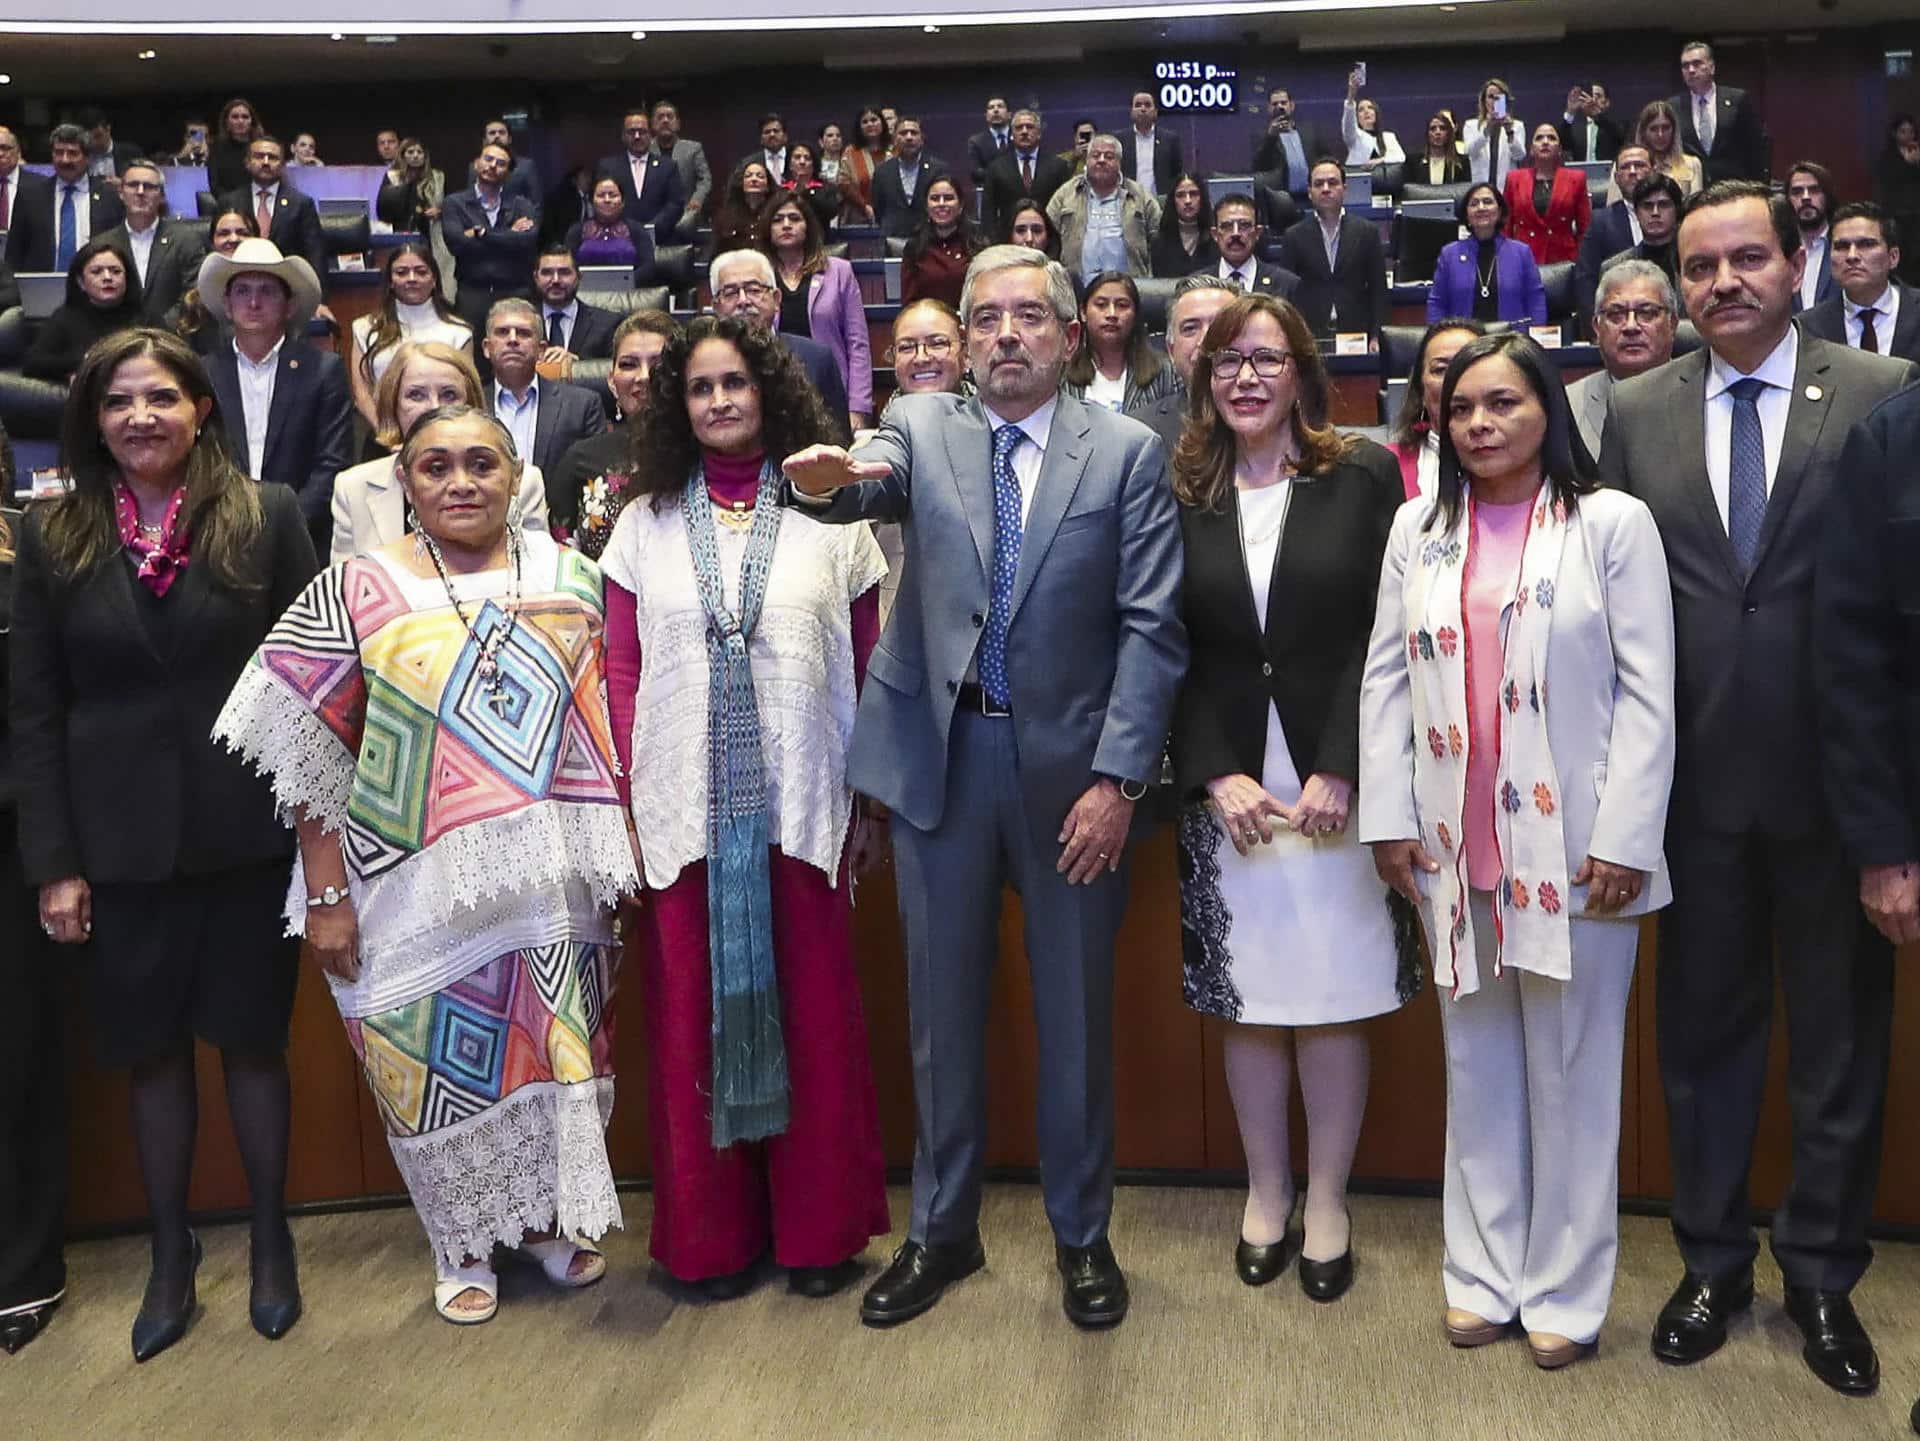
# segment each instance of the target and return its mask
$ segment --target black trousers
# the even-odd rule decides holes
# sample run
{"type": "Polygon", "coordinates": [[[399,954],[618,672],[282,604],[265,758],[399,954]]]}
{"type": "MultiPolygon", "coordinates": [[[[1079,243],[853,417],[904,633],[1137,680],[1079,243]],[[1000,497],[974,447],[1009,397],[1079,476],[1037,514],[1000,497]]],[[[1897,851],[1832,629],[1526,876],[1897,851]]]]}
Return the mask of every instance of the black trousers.
{"type": "Polygon", "coordinates": [[[529,284],[509,285],[489,285],[476,281],[470,283],[463,280],[458,283],[454,305],[457,314],[472,327],[474,339],[472,348],[477,359],[481,354],[481,342],[485,336],[487,312],[496,301],[508,298],[531,299],[533,293],[529,284]]]}
{"type": "Polygon", "coordinates": [[[1751,1226],[1748,1178],[1765,1080],[1777,976],[1788,1038],[1787,1090],[1792,1123],[1792,1177],[1772,1223],[1771,1248],[1788,1285],[1847,1292],[1872,1259],[1866,1235],[1879,1170],[1892,1008],[1892,949],[1867,921],[1858,902],[1858,878],[1830,831],[1785,838],[1756,832],[1734,835],[1675,827],[1666,841],[1675,897],[1659,923],[1657,1043],[1670,1122],[1674,1193],[1672,1224],[1687,1269],[1717,1275],[1748,1265],[1758,1252],[1751,1226]]]}
{"type": "Polygon", "coordinates": [[[11,812],[0,812],[0,1313],[59,1293],[66,1281],[62,1250],[68,1182],[67,1107],[63,1037],[63,989],[71,973],[40,930],[36,896],[23,879],[11,812]]]}

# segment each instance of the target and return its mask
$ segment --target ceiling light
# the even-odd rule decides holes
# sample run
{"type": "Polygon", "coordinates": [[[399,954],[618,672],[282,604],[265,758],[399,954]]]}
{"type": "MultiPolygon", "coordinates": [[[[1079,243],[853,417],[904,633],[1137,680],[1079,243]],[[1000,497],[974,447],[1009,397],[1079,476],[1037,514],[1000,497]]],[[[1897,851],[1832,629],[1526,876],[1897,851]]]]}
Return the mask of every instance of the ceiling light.
{"type": "Polygon", "coordinates": [[[929,23],[923,26],[924,33],[931,34],[936,34],[940,33],[940,25],[929,23]]]}
{"type": "Polygon", "coordinates": [[[392,34],[369,34],[364,37],[365,43],[372,45],[394,45],[398,43],[400,36],[392,34]]]}
{"type": "Polygon", "coordinates": [[[157,58],[157,52],[151,48],[138,52],[137,59],[144,61],[150,61],[157,58]]]}
{"type": "Polygon", "coordinates": [[[645,30],[636,30],[631,33],[631,39],[638,41],[644,41],[647,37],[645,30]]]}
{"type": "Polygon", "coordinates": [[[336,42],[343,41],[345,37],[342,32],[332,32],[329,36],[330,40],[336,42]]]}
{"type": "Polygon", "coordinates": [[[10,74],[0,73],[0,85],[7,85],[11,83],[11,78],[10,74]]]}

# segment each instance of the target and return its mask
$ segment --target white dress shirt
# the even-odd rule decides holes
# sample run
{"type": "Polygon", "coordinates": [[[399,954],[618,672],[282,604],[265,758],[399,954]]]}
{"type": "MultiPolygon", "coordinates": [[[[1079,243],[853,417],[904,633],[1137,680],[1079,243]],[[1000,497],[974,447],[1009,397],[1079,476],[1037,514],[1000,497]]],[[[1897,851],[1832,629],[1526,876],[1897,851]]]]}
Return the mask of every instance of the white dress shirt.
{"type": "Polygon", "coordinates": [[[0,226],[0,235],[4,235],[12,223],[12,218],[19,199],[17,185],[18,168],[14,172],[0,175],[0,199],[4,199],[4,205],[0,205],[0,212],[4,212],[8,222],[7,226],[0,226]]]}
{"type": "Polygon", "coordinates": [[[1157,196],[1154,177],[1154,152],[1157,127],[1143,134],[1136,129],[1133,133],[1135,157],[1135,177],[1137,182],[1146,192],[1157,196]]]}
{"type": "Polygon", "coordinates": [[[775,150],[763,150],[763,159],[775,183],[784,183],[787,151],[785,146],[775,150]]]}
{"type": "Polygon", "coordinates": [[[546,344],[553,317],[558,315],[562,322],[562,346],[570,344],[577,319],[579,304],[577,298],[564,307],[557,309],[542,302],[540,328],[542,344],[546,344]]]}
{"type": "Polygon", "coordinates": [[[644,192],[644,187],[652,157],[648,154],[636,157],[629,152],[628,159],[636,203],[644,192]]]}
{"type": "MultiPolygon", "coordinates": [[[[1057,405],[1057,396],[1047,400],[1041,407],[1023,420],[1015,422],[1025,437],[1012,451],[1010,460],[1020,491],[1022,528],[1028,520],[1057,405]]],[[[983,402],[982,407],[990,435],[1008,423],[983,402]]]]}
{"type": "Polygon", "coordinates": [[[1222,258],[1218,266],[1219,279],[1234,281],[1240,284],[1244,290],[1252,291],[1258,268],[1258,256],[1253,254],[1237,268],[1222,258]]]}
{"type": "Polygon", "coordinates": [[[248,474],[257,481],[261,476],[280,353],[285,340],[276,343],[260,363],[255,364],[235,342],[237,375],[245,423],[248,451],[248,474]]]}
{"type": "MultiPolygon", "coordinates": [[[[257,223],[259,210],[264,202],[270,217],[277,213],[277,204],[279,185],[276,181],[273,185],[262,187],[255,183],[249,187],[252,193],[252,213],[257,223]]],[[[271,238],[263,234],[263,238],[271,238]]]]}
{"type": "Polygon", "coordinates": [[[1815,303],[1820,281],[1830,264],[1829,230],[1824,225],[1816,235],[1802,234],[1803,247],[1806,255],[1806,261],[1800,286],[1801,309],[1811,308],[1815,303]]]}
{"type": "MultiPolygon", "coordinates": [[[[1751,375],[1767,384],[1756,403],[1763,434],[1766,491],[1770,498],[1782,450],[1797,368],[1798,326],[1789,326],[1783,339],[1751,375]]],[[[1734,400],[1728,388],[1744,376],[1716,355],[1710,355],[1710,365],[1705,392],[1705,453],[1710,485],[1723,527],[1728,525],[1730,484],[1730,447],[1734,400]]]]}
{"type": "Polygon", "coordinates": [[[1878,353],[1889,353],[1900,309],[1900,296],[1898,288],[1889,284],[1880,296],[1868,306],[1857,305],[1843,294],[1842,302],[1845,318],[1848,345],[1859,347],[1863,336],[1863,314],[1870,309],[1875,312],[1875,334],[1878,353]]]}
{"type": "Polygon", "coordinates": [[[539,383],[537,377],[529,381],[524,399],[518,399],[496,379],[493,384],[493,409],[495,416],[505,424],[513,438],[516,450],[523,462],[531,463],[534,451],[539,401],[539,383]]]}
{"type": "Polygon", "coordinates": [[[1710,153],[1717,130],[1717,82],[1703,94],[1690,97],[1697,134],[1704,152],[1710,153]]]}
{"type": "Polygon", "coordinates": [[[157,220],[143,230],[135,230],[129,223],[127,230],[132,255],[143,291],[147,285],[152,247],[159,228],[157,220]]]}

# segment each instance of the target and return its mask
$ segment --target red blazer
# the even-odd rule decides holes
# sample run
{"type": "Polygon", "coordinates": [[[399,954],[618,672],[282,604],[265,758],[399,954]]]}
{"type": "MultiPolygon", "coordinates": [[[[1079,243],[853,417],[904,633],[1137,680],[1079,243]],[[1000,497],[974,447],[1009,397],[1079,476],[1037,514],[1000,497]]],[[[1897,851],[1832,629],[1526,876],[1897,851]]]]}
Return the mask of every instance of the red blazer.
{"type": "Polygon", "coordinates": [[[1529,246],[1538,265],[1577,260],[1580,241],[1591,224],[1591,206],[1585,173],[1563,165],[1555,174],[1548,210],[1543,218],[1534,208],[1534,172],[1531,168],[1510,170],[1504,187],[1508,210],[1506,233],[1511,239],[1529,246]]]}

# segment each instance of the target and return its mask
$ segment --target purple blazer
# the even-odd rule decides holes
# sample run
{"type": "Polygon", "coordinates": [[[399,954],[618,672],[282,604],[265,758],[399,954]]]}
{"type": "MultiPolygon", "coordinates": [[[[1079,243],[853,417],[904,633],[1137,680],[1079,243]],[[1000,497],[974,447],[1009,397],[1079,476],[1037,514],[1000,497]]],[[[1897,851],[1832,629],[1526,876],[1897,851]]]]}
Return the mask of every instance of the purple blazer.
{"type": "Polygon", "coordinates": [[[873,366],[864,304],[857,279],[847,260],[828,256],[824,269],[811,279],[808,297],[808,312],[812,338],[831,350],[845,382],[850,412],[872,415],[873,408],[873,366]]]}
{"type": "MultiPolygon", "coordinates": [[[[1548,319],[1544,290],[1531,248],[1501,235],[1496,240],[1495,287],[1499,320],[1510,322],[1525,321],[1544,325],[1548,319]]],[[[1477,279],[1478,242],[1470,238],[1449,244],[1439,254],[1427,304],[1428,324],[1444,319],[1472,317],[1477,279]]]]}

